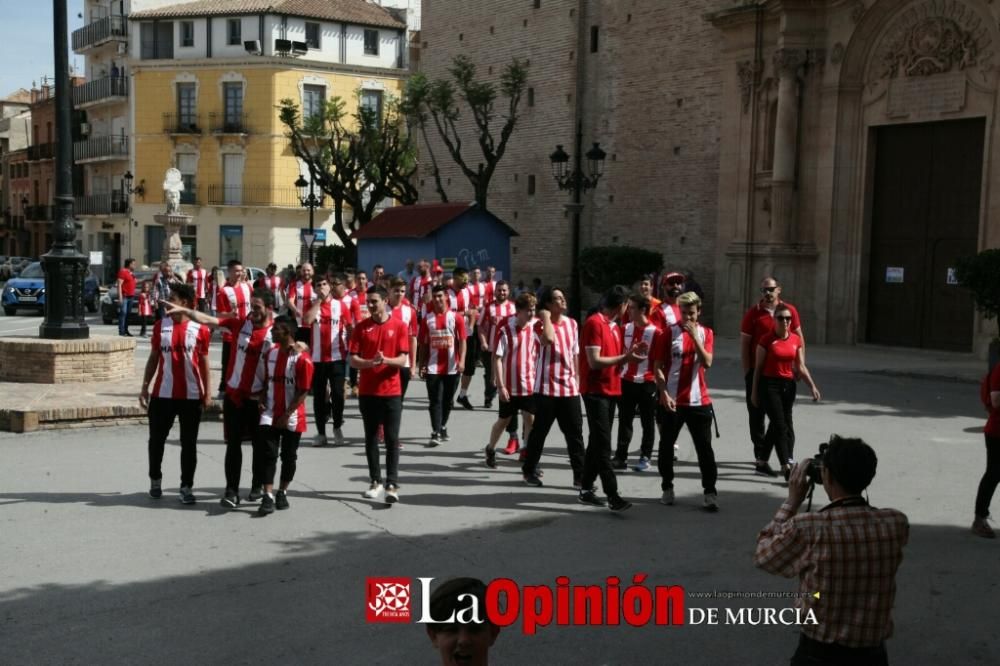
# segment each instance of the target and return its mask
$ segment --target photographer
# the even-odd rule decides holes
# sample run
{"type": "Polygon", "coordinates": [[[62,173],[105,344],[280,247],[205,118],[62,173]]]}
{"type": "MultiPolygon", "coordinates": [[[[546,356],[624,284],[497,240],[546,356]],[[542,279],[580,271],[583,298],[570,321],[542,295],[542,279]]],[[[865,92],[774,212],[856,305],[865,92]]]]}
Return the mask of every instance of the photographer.
{"type": "Polygon", "coordinates": [[[819,623],[803,625],[799,645],[791,661],[792,666],[820,664],[861,666],[889,664],[884,642],[892,633],[892,610],[895,593],[895,577],[908,536],[907,516],[893,509],[874,509],[861,494],[875,477],[877,459],[874,450],[860,439],[835,436],[815,460],[807,459],[795,467],[790,477],[788,497],[772,520],[759,534],[753,563],[768,572],[787,577],[799,576],[799,597],[795,603],[804,612],[811,609],[819,623]],[[796,515],[812,484],[821,483],[831,502],[817,512],[796,515]]]}

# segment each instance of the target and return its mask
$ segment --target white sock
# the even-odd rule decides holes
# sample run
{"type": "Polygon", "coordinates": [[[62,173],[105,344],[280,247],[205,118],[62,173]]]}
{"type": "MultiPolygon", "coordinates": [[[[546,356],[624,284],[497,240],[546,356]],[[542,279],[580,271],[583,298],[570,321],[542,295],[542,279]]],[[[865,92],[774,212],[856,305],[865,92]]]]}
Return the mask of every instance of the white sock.
{"type": "Polygon", "coordinates": [[[467,395],[467,390],[465,389],[460,389],[459,396],[459,398],[465,398],[467,395]]]}

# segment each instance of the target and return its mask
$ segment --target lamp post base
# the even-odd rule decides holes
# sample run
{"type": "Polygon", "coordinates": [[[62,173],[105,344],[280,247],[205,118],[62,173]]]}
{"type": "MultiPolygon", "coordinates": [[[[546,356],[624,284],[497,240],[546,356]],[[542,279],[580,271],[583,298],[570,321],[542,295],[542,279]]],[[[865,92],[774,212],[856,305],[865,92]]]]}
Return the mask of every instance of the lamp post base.
{"type": "Polygon", "coordinates": [[[41,257],[41,263],[46,276],[46,299],[44,308],[45,318],[39,329],[39,337],[46,339],[85,339],[89,337],[89,327],[85,320],[83,297],[83,282],[89,263],[88,257],[73,250],[54,249],[41,257]]]}

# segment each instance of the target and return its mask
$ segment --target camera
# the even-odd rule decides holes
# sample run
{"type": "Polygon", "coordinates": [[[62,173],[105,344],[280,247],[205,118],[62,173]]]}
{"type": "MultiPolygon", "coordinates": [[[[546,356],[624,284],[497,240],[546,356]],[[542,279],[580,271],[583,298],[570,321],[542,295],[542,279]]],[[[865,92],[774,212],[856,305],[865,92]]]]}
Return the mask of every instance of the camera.
{"type": "Polygon", "coordinates": [[[822,486],[822,479],[821,470],[825,454],[829,446],[829,442],[824,442],[819,444],[819,450],[817,454],[813,456],[806,471],[807,478],[810,484],[822,486]]]}

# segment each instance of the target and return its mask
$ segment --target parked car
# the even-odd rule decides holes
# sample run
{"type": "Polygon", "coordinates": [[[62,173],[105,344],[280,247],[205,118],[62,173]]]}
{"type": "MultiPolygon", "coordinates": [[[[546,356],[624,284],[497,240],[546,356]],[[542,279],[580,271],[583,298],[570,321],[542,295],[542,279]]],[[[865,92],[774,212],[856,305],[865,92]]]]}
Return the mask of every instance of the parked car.
{"type": "MultiPolygon", "coordinates": [[[[100,298],[102,322],[108,325],[118,322],[120,303],[117,284],[110,285],[106,293],[100,298]]],[[[159,270],[157,269],[133,271],[136,281],[136,293],[138,294],[141,289],[142,282],[147,281],[152,282],[159,270]]],[[[139,323],[138,312],[138,302],[136,298],[132,303],[127,320],[129,324],[139,323]]]]}
{"type": "Polygon", "coordinates": [[[264,270],[257,267],[252,267],[248,266],[244,268],[247,278],[251,285],[255,284],[258,279],[266,275],[266,273],[264,270]]]}
{"type": "Polygon", "coordinates": [[[6,273],[5,277],[8,279],[18,276],[32,261],[29,257],[11,256],[6,265],[6,273]]]}
{"type": "MultiPolygon", "coordinates": [[[[31,309],[39,312],[44,308],[45,296],[45,276],[40,262],[32,262],[23,270],[19,270],[19,276],[8,280],[0,297],[5,315],[11,316],[15,314],[18,309],[31,309]]],[[[99,287],[97,277],[89,269],[84,277],[83,290],[83,302],[88,312],[96,312],[99,294],[99,287]]]]}

